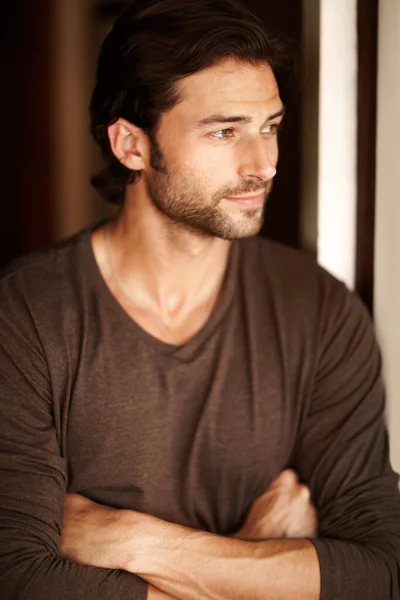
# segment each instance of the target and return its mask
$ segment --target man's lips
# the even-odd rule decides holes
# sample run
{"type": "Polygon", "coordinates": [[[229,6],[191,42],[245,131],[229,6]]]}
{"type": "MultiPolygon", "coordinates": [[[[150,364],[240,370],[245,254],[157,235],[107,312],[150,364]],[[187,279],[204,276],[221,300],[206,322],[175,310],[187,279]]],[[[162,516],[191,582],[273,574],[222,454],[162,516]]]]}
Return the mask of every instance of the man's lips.
{"type": "Polygon", "coordinates": [[[257,195],[238,197],[226,197],[226,199],[230,201],[244,206],[253,207],[259,206],[263,204],[265,199],[266,192],[265,191],[257,195]]]}

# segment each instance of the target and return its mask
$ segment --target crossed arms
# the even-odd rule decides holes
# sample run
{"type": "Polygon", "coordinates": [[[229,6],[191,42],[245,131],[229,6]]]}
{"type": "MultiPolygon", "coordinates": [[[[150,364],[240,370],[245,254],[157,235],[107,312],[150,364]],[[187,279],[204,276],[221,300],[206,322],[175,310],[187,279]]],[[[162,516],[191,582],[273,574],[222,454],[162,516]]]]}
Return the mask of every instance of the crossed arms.
{"type": "Polygon", "coordinates": [[[165,522],[150,516],[131,511],[112,509],[100,506],[78,495],[68,495],[66,502],[64,524],[60,550],[64,558],[99,567],[124,570],[139,575],[150,584],[148,599],[153,600],[174,597],[183,600],[228,598],[233,600],[245,598],[287,600],[317,600],[320,596],[320,579],[318,558],[312,543],[305,539],[271,539],[316,534],[316,516],[305,487],[299,485],[293,471],[285,471],[253,505],[245,522],[233,539],[205,533],[165,522]]]}

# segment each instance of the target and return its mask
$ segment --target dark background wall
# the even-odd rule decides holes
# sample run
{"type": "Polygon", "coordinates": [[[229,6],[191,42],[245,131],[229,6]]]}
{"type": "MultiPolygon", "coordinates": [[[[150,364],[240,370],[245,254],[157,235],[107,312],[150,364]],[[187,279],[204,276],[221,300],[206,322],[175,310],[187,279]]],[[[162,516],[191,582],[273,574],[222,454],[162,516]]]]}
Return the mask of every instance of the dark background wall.
{"type": "Polygon", "coordinates": [[[280,144],[281,154],[273,191],[267,209],[265,223],[261,234],[282,242],[299,247],[300,231],[301,174],[301,113],[302,105],[301,84],[302,74],[301,70],[302,62],[301,52],[302,42],[302,0],[279,0],[272,2],[261,0],[247,0],[246,4],[261,16],[268,30],[274,32],[281,33],[285,36],[293,54],[294,71],[290,77],[281,82],[281,92],[287,111],[284,124],[280,134],[280,144]]]}
{"type": "Polygon", "coordinates": [[[14,0],[1,6],[2,26],[0,45],[1,92],[0,97],[1,130],[0,143],[1,189],[0,232],[0,263],[4,263],[16,255],[49,242],[52,238],[52,178],[54,170],[53,151],[54,138],[51,124],[53,107],[51,87],[52,73],[55,67],[52,61],[52,34],[54,1],[50,0],[37,0],[33,2],[14,0]]]}

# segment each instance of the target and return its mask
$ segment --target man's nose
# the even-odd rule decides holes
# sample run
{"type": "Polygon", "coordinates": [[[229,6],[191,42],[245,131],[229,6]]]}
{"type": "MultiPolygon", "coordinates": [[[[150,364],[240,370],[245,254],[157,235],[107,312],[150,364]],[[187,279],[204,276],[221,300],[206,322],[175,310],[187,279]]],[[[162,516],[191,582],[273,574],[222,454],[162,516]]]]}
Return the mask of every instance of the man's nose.
{"type": "Polygon", "coordinates": [[[272,143],[268,144],[264,139],[259,138],[246,141],[241,153],[241,162],[239,170],[239,174],[243,179],[254,178],[264,181],[270,181],[276,174],[277,149],[271,147],[272,143]]]}

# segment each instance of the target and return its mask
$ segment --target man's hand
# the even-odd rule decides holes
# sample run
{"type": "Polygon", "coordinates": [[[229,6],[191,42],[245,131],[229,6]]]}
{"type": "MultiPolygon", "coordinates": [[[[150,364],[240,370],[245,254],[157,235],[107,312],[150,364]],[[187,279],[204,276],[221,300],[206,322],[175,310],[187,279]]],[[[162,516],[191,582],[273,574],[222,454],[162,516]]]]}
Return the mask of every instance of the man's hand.
{"type": "Polygon", "coordinates": [[[244,540],[259,540],[289,538],[304,538],[317,536],[317,514],[311,503],[310,492],[306,486],[299,483],[297,475],[293,470],[285,470],[278,476],[267,490],[253,504],[243,526],[233,537],[244,540]]]}

